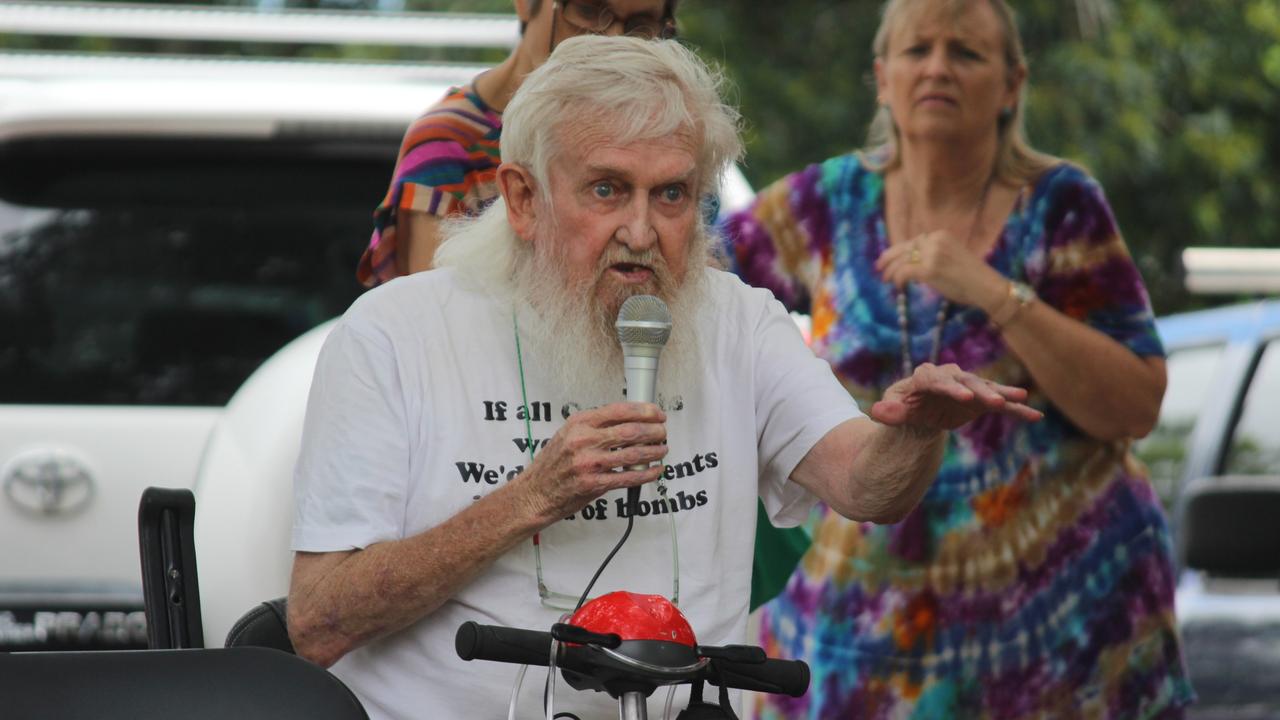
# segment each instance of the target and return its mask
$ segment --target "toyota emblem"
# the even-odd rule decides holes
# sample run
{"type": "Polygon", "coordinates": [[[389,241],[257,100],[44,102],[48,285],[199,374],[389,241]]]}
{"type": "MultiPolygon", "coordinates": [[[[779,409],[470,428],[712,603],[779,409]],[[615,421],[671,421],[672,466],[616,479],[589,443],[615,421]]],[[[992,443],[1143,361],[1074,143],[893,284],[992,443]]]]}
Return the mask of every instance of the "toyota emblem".
{"type": "Polygon", "coordinates": [[[94,494],[93,476],[85,463],[67,451],[38,449],[25,452],[13,458],[2,471],[4,493],[8,500],[25,513],[46,517],[70,515],[82,510],[90,503],[94,494]]]}

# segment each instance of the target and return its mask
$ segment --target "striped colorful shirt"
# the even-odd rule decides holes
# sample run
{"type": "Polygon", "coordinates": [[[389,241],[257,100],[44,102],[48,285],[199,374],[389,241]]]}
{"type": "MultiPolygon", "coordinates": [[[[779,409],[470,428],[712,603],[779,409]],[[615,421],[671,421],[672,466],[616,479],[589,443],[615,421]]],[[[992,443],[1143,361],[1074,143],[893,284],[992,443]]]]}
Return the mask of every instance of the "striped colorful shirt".
{"type": "MultiPolygon", "coordinates": [[[[1047,414],[1040,423],[1024,423],[999,415],[987,415],[951,433],[940,472],[920,505],[897,525],[858,524],[820,507],[810,523],[814,541],[783,593],[762,611],[762,637],[770,654],[805,659],[813,671],[809,694],[799,699],[766,696],[760,713],[765,718],[1178,718],[1193,696],[1182,662],[1173,612],[1174,573],[1169,533],[1160,503],[1128,444],[1089,438],[1051,405],[979,308],[957,305],[945,317],[939,359],[1001,383],[1027,387],[1031,404],[1047,414]]],[[[748,282],[771,289],[790,309],[811,314],[813,349],[832,364],[845,387],[866,409],[901,373],[901,344],[895,293],[874,271],[875,260],[888,246],[881,177],[851,154],[809,167],[772,185],[724,225],[736,271],[748,282]]],[[[1098,183],[1076,167],[1061,163],[1023,189],[986,261],[1003,275],[1029,284],[1044,303],[1110,336],[1140,356],[1162,355],[1147,294],[1098,183]]],[[[941,296],[919,283],[907,290],[911,364],[928,360],[941,296]]]]}
{"type": "Polygon", "coordinates": [[[398,210],[420,211],[439,218],[459,214],[477,214],[498,195],[494,174],[500,162],[499,145],[501,114],[488,107],[472,87],[454,88],[410,126],[402,143],[391,185],[386,196],[374,213],[375,227],[369,244],[358,264],[357,277],[362,284],[371,287],[399,276],[397,261],[396,215],[398,210]]]}

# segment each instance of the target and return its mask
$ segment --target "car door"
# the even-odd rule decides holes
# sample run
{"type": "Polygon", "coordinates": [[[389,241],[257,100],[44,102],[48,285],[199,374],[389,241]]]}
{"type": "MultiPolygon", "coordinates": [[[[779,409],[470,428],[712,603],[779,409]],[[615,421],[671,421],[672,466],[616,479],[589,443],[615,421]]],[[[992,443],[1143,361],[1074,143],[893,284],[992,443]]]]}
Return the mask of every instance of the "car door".
{"type": "MultiPolygon", "coordinates": [[[[1228,422],[1197,435],[1222,438],[1210,475],[1190,478],[1180,504],[1179,545],[1186,567],[1179,587],[1177,608],[1189,671],[1200,700],[1193,717],[1271,718],[1280,716],[1280,686],[1274,681],[1280,674],[1280,390],[1280,339],[1265,336],[1248,344],[1250,362],[1242,366],[1241,391],[1225,399],[1228,422]]],[[[1231,382],[1222,371],[1204,377],[1207,393],[1231,382]]]]}

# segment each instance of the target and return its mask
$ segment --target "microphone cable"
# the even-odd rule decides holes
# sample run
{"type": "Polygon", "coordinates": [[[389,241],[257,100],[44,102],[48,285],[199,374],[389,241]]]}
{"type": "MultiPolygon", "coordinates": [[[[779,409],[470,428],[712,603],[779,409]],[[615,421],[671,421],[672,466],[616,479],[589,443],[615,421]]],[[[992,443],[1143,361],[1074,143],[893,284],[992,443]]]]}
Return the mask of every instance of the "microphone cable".
{"type": "MultiPolygon", "coordinates": [[[[640,489],[637,485],[636,487],[628,488],[628,520],[627,525],[621,537],[597,569],[581,595],[573,611],[575,613],[582,607],[594,585],[606,567],[629,537],[633,529],[640,489]]],[[[513,311],[513,325],[517,359],[521,385],[522,405],[531,464],[535,454],[527,395],[527,388],[524,375],[522,352],[519,335],[518,317],[513,311]]]]}
{"type": "Polygon", "coordinates": [[[630,503],[630,511],[628,515],[628,521],[624,532],[613,548],[604,559],[587,585],[577,603],[574,610],[574,614],[580,609],[587,599],[592,588],[604,570],[629,537],[634,525],[635,517],[635,503],[630,503]]]}

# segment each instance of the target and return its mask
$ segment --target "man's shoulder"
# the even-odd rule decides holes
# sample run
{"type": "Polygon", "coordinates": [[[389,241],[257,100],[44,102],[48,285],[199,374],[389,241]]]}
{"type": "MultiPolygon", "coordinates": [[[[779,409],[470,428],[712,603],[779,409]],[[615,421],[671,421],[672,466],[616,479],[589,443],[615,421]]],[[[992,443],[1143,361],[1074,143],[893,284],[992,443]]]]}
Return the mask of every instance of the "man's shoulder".
{"type": "Polygon", "coordinates": [[[718,296],[758,301],[774,298],[773,294],[768,290],[748,284],[735,273],[710,266],[707,270],[707,286],[710,292],[718,296]]]}
{"type": "Polygon", "coordinates": [[[440,268],[395,278],[363,293],[344,314],[342,323],[359,330],[397,334],[401,332],[429,329],[440,325],[449,317],[471,317],[491,307],[496,300],[493,296],[462,282],[456,268],[440,268]]]}
{"type": "Polygon", "coordinates": [[[771,303],[776,303],[778,311],[785,312],[771,291],[747,284],[736,274],[715,268],[706,268],[706,309],[718,324],[730,319],[737,321],[759,318],[760,314],[769,310],[771,303]]]}

